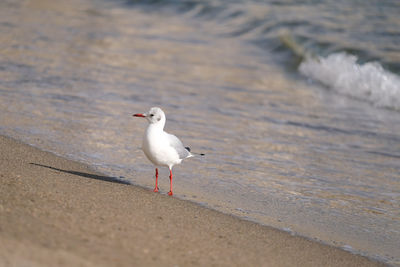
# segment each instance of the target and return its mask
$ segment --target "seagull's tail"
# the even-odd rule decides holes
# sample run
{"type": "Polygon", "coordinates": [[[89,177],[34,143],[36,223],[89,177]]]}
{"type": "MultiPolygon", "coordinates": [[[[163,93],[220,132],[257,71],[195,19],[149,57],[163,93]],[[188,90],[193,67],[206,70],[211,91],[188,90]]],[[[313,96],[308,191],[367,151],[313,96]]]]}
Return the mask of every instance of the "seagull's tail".
{"type": "Polygon", "coordinates": [[[205,156],[205,154],[203,153],[197,153],[191,152],[191,151],[190,147],[185,147],[185,149],[192,155],[188,157],[199,156],[205,156]]]}

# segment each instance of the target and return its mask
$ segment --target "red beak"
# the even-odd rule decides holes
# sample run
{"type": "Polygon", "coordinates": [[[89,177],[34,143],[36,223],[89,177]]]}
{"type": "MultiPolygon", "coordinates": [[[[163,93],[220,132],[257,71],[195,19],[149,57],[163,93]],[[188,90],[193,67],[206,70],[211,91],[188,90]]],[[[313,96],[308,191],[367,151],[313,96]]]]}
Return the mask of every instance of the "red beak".
{"type": "Polygon", "coordinates": [[[137,114],[132,115],[135,117],[144,117],[142,118],[147,117],[145,115],[139,113],[137,114]]]}

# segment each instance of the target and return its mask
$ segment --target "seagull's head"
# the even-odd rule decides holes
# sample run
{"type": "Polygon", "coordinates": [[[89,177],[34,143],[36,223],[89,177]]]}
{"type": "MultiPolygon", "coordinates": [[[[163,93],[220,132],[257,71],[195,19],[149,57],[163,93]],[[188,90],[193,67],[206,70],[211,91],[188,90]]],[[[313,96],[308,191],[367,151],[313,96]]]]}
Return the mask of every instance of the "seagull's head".
{"type": "Polygon", "coordinates": [[[161,108],[157,107],[153,107],[146,113],[140,114],[142,113],[135,114],[132,116],[137,117],[141,117],[146,118],[149,122],[151,124],[160,123],[165,123],[166,118],[164,113],[161,108]]]}

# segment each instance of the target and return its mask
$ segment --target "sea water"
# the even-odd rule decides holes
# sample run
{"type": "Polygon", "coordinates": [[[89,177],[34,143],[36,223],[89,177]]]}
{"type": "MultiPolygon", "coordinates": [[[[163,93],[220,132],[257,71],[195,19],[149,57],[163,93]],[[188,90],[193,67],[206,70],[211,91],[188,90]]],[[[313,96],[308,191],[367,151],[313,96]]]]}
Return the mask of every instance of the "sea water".
{"type": "MultiPolygon", "coordinates": [[[[70,1],[28,0],[6,0],[0,3],[0,133],[17,138],[45,150],[92,165],[98,170],[125,181],[151,189],[154,184],[154,169],[140,150],[141,140],[147,121],[131,117],[134,113],[145,112],[152,106],[161,106],[167,114],[166,130],[177,135],[194,151],[206,153],[205,157],[187,160],[174,168],[174,192],[177,197],[193,201],[217,210],[281,229],[396,265],[400,264],[400,22],[400,5],[398,1],[289,1],[223,0],[189,1],[140,1],[74,0],[70,1]]],[[[168,169],[160,169],[160,188],[162,193],[168,192],[168,169]]]]}

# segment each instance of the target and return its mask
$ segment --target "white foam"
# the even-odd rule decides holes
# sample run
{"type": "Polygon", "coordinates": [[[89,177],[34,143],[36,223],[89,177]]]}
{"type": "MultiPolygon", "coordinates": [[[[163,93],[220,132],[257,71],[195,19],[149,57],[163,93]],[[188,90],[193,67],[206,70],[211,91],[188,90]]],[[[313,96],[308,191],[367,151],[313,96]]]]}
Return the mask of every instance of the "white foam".
{"type": "Polygon", "coordinates": [[[400,77],[386,70],[377,62],[371,62],[363,64],[358,64],[356,56],[343,53],[335,53],[325,57],[318,57],[308,58],[300,64],[299,70],[302,74],[312,79],[320,82],[338,92],[358,99],[365,100],[376,106],[390,108],[400,110],[400,77]]]}

